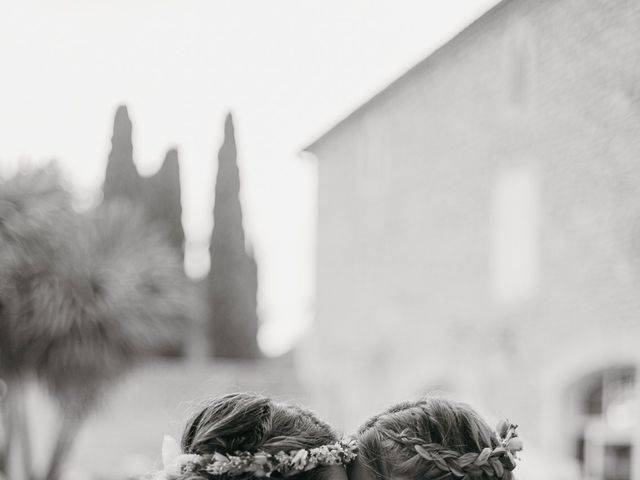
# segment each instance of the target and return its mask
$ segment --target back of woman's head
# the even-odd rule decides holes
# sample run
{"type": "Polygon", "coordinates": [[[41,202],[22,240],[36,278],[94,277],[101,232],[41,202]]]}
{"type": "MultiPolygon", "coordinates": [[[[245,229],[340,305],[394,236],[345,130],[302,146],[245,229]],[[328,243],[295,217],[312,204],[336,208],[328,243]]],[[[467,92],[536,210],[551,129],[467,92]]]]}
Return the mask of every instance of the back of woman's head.
{"type": "MultiPolygon", "coordinates": [[[[338,439],[336,432],[327,424],[310,411],[294,405],[277,403],[262,395],[249,393],[232,393],[210,400],[188,421],[183,433],[181,444],[183,453],[204,456],[217,454],[232,455],[238,452],[262,452],[273,455],[294,450],[315,448],[335,443],[338,439]]],[[[231,475],[216,475],[199,472],[186,472],[179,480],[208,480],[213,478],[223,480],[231,475]]],[[[319,467],[287,477],[302,480],[315,479],[322,475],[326,467],[319,467]]],[[[258,476],[253,471],[233,475],[233,480],[248,480],[258,476]]],[[[279,477],[275,471],[270,477],[279,477]]]]}
{"type": "Polygon", "coordinates": [[[503,446],[498,436],[476,412],[468,405],[436,397],[429,397],[422,400],[398,404],[371,419],[361,427],[358,433],[359,463],[375,480],[387,480],[396,478],[430,480],[475,479],[479,480],[494,479],[510,480],[515,463],[514,458],[503,446]]]}

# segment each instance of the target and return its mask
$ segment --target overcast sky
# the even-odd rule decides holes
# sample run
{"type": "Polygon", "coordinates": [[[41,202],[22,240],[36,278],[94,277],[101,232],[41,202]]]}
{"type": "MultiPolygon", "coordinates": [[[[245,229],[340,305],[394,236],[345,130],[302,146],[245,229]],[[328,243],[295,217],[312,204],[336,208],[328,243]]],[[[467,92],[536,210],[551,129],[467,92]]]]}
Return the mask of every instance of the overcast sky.
{"type": "Polygon", "coordinates": [[[260,337],[261,347],[270,355],[288,350],[313,318],[313,274],[315,214],[315,162],[299,155],[300,149],[424,57],[497,2],[493,0],[269,0],[108,0],[0,0],[0,175],[10,176],[20,162],[39,164],[53,158],[58,161],[77,194],[80,205],[89,205],[98,198],[110,143],[113,115],[118,104],[127,104],[134,128],[134,157],[143,176],[156,172],[168,147],[178,147],[182,172],[183,218],[187,241],[186,269],[191,276],[204,276],[208,269],[207,243],[211,230],[216,159],[226,112],[233,111],[237,137],[245,227],[259,264],[259,310],[264,323],[260,337]]]}

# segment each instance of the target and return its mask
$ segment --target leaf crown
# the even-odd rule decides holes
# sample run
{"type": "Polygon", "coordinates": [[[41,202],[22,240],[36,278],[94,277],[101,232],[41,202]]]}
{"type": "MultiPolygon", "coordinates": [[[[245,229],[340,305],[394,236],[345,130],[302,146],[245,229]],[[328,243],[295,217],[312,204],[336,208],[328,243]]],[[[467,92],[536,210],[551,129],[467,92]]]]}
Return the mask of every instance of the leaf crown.
{"type": "Polygon", "coordinates": [[[177,442],[170,437],[166,437],[163,446],[163,454],[164,470],[156,476],[156,480],[171,480],[190,473],[200,474],[206,477],[213,477],[227,475],[231,477],[249,473],[257,477],[270,477],[274,474],[278,474],[283,477],[287,477],[322,466],[333,465],[345,465],[353,461],[357,455],[357,444],[354,438],[345,438],[335,443],[310,449],[300,449],[287,452],[281,451],[275,454],[259,451],[254,452],[238,451],[231,454],[216,453],[203,455],[193,454],[171,454],[168,459],[166,452],[170,450],[176,450],[177,442]]]}
{"type": "Polygon", "coordinates": [[[465,480],[480,478],[489,478],[502,479],[506,473],[516,468],[517,453],[523,449],[522,439],[518,437],[516,425],[505,419],[499,422],[496,428],[496,433],[499,439],[499,445],[494,448],[487,447],[478,452],[470,452],[462,453],[435,443],[426,443],[421,439],[408,436],[405,431],[398,434],[388,434],[391,439],[412,449],[429,464],[424,478],[451,478],[465,480]]]}

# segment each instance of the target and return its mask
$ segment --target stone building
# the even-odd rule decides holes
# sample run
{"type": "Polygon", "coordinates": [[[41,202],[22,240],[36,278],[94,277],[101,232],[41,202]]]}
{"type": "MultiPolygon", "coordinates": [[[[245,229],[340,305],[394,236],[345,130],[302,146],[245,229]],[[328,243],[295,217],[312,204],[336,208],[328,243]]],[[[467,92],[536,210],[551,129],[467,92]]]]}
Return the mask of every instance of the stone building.
{"type": "Polygon", "coordinates": [[[393,402],[436,390],[470,401],[491,419],[506,415],[520,423],[527,447],[519,478],[623,480],[640,477],[640,406],[636,382],[640,351],[640,3],[620,0],[504,0],[306,148],[317,157],[319,173],[316,322],[300,354],[301,368],[322,409],[338,424],[351,431],[369,415],[393,402]]]}

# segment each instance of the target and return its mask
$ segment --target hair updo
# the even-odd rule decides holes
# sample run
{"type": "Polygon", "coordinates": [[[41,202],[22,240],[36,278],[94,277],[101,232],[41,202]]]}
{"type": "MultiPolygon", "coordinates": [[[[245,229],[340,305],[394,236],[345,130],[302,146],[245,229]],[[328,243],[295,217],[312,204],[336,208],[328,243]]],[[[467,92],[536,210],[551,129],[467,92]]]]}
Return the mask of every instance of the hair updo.
{"type": "Polygon", "coordinates": [[[457,480],[461,478],[477,480],[512,480],[513,458],[502,449],[494,450],[502,444],[497,435],[479,415],[468,405],[436,397],[429,397],[418,401],[397,404],[366,422],[358,431],[359,458],[362,466],[378,480],[387,480],[399,478],[429,480],[457,480]]]}
{"type": "MultiPolygon", "coordinates": [[[[248,393],[232,393],[215,398],[207,402],[186,424],[181,441],[182,451],[186,454],[206,455],[215,453],[232,454],[237,451],[255,452],[259,450],[274,455],[279,452],[320,447],[338,441],[338,435],[328,424],[322,421],[312,412],[299,406],[275,402],[268,398],[258,394],[248,393]]],[[[311,470],[292,475],[286,478],[301,480],[313,480],[321,476],[328,467],[319,466],[311,470]]],[[[179,480],[203,480],[232,478],[227,475],[207,477],[202,474],[187,473],[179,480]]],[[[250,472],[232,476],[233,480],[248,480],[256,477],[250,472]]],[[[278,478],[274,472],[271,478],[278,478]]]]}

